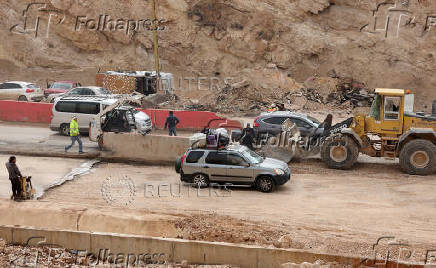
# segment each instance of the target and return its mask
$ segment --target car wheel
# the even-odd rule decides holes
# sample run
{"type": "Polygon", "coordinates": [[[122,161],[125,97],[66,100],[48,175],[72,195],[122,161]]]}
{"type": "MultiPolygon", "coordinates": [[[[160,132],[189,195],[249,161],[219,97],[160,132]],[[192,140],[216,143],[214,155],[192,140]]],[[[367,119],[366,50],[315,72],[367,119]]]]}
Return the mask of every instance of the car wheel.
{"type": "Polygon", "coordinates": [[[60,131],[61,135],[65,136],[69,136],[70,133],[69,126],[68,124],[61,124],[60,129],[60,131]]]}
{"type": "Polygon", "coordinates": [[[25,102],[29,101],[28,100],[26,96],[19,96],[18,101],[25,102]]]}
{"type": "Polygon", "coordinates": [[[175,162],[175,169],[176,173],[180,173],[181,169],[181,157],[178,157],[175,162]]]}
{"type": "Polygon", "coordinates": [[[209,186],[209,181],[208,177],[204,174],[200,173],[196,174],[193,175],[192,181],[195,187],[200,188],[204,188],[209,186]]]}
{"type": "Polygon", "coordinates": [[[256,187],[259,191],[266,193],[272,192],[275,186],[275,184],[272,178],[268,176],[262,176],[257,180],[256,187]]]}

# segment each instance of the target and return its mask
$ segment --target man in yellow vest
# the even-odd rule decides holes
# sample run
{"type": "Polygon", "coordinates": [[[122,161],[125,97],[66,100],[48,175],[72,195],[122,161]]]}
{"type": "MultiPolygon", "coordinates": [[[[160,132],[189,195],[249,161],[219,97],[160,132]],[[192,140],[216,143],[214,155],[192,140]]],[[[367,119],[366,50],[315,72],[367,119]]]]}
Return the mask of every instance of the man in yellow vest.
{"type": "Polygon", "coordinates": [[[70,131],[71,143],[70,145],[65,147],[65,152],[67,152],[75,143],[77,141],[79,145],[79,153],[83,153],[82,146],[82,142],[80,136],[78,122],[77,116],[74,116],[71,121],[70,124],[70,131]]]}

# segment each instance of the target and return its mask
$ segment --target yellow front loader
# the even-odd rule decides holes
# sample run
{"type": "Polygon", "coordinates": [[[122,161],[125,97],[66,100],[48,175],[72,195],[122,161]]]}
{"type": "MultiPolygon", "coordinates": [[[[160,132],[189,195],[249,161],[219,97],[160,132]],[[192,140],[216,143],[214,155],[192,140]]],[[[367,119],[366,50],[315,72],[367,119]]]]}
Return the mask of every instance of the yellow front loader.
{"type": "Polygon", "coordinates": [[[428,115],[415,112],[414,103],[414,96],[409,90],[395,89],[375,89],[375,96],[369,116],[359,115],[355,116],[353,122],[349,128],[344,128],[339,132],[328,137],[323,144],[321,152],[322,159],[329,167],[339,169],[349,169],[356,163],[359,152],[374,157],[399,158],[402,169],[409,174],[426,175],[436,172],[436,114],[428,115]]]}

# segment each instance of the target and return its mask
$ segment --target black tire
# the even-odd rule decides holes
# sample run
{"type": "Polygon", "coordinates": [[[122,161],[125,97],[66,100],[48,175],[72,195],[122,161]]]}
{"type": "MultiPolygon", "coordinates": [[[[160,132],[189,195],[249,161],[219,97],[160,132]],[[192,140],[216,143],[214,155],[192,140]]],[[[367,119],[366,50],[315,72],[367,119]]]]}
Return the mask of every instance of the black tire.
{"type": "Polygon", "coordinates": [[[197,174],[193,174],[192,179],[193,186],[194,186],[197,188],[204,188],[208,187],[210,183],[209,180],[208,176],[202,173],[195,173],[197,174]]]}
{"type": "Polygon", "coordinates": [[[326,163],[329,168],[346,170],[351,168],[357,161],[359,154],[359,148],[355,141],[351,137],[344,135],[339,134],[329,137],[324,143],[321,153],[322,160],[326,163]]]}
{"type": "Polygon", "coordinates": [[[430,141],[421,139],[417,139],[409,142],[402,148],[399,159],[401,168],[407,173],[413,175],[428,175],[434,173],[436,170],[436,145],[430,141]]]}
{"type": "Polygon", "coordinates": [[[267,176],[260,176],[256,181],[256,189],[261,192],[268,193],[272,192],[273,191],[275,187],[275,183],[273,179],[271,177],[267,176]]]}
{"type": "Polygon", "coordinates": [[[175,162],[175,169],[176,173],[180,174],[181,168],[181,157],[178,157],[175,162]]]}
{"type": "Polygon", "coordinates": [[[26,96],[19,96],[18,101],[25,102],[29,101],[28,100],[26,96]]]}
{"type": "Polygon", "coordinates": [[[69,136],[70,135],[70,131],[69,126],[68,124],[61,124],[60,126],[60,130],[59,130],[61,135],[65,136],[69,136]]]}

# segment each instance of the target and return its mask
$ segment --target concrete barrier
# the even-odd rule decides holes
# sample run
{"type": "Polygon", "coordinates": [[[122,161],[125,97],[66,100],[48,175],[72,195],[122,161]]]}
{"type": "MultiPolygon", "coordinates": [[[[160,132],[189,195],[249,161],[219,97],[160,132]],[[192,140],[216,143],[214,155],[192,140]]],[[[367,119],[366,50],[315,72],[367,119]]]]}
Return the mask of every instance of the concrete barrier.
{"type": "MultiPolygon", "coordinates": [[[[128,259],[128,256],[132,256],[131,261],[138,260],[139,256],[148,256],[158,262],[179,262],[186,260],[192,264],[203,264],[207,265],[220,264],[230,264],[248,268],[279,267],[284,263],[300,263],[307,262],[312,263],[318,260],[329,263],[333,262],[340,266],[358,267],[364,259],[359,257],[332,255],[292,249],[268,249],[257,246],[249,246],[236,244],[182,240],[178,239],[160,238],[132,235],[124,235],[109,233],[99,233],[59,230],[37,229],[29,227],[7,226],[0,226],[0,235],[8,243],[28,245],[29,238],[35,237],[30,245],[44,244],[52,244],[76,251],[86,251],[104,259],[102,252],[112,253],[116,256],[122,255],[124,265],[128,259]]],[[[384,267],[423,267],[423,264],[408,264],[389,262],[384,267]]]]}
{"type": "Polygon", "coordinates": [[[103,139],[105,150],[101,155],[102,158],[119,159],[125,161],[127,160],[143,162],[149,164],[173,164],[177,157],[183,155],[184,153],[190,146],[188,137],[173,137],[161,135],[148,135],[144,136],[130,133],[104,133],[103,139]]]}
{"type": "MultiPolygon", "coordinates": [[[[21,122],[42,123],[49,124],[52,116],[52,108],[53,104],[47,103],[24,102],[10,101],[0,101],[0,121],[11,122],[21,122]]],[[[233,128],[242,128],[241,122],[217,116],[215,113],[206,111],[174,111],[176,116],[180,119],[179,129],[185,129],[198,130],[204,128],[212,119],[211,127],[222,127],[227,126],[233,128]]],[[[152,120],[153,124],[156,128],[164,128],[165,122],[170,110],[148,109],[138,109],[148,114],[152,120]]]]}
{"type": "Polygon", "coordinates": [[[51,120],[52,112],[52,104],[44,103],[25,102],[9,101],[0,101],[0,120],[8,122],[21,122],[40,123],[44,123],[49,124],[51,120]]]}

